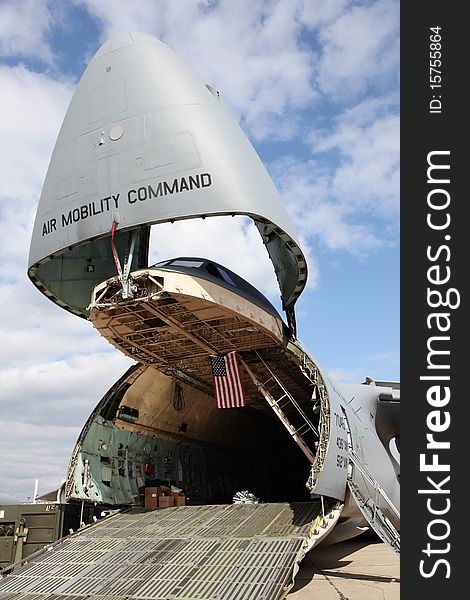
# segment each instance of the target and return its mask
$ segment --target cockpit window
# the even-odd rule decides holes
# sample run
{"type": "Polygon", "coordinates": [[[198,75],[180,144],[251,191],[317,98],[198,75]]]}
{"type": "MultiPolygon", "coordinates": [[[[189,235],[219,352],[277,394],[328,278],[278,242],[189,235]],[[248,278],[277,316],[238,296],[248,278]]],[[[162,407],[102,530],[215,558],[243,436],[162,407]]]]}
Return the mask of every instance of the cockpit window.
{"type": "Polygon", "coordinates": [[[215,277],[224,281],[232,286],[237,287],[237,285],[227,271],[222,268],[218,265],[217,266],[211,262],[207,261],[205,268],[207,272],[215,277]]]}
{"type": "Polygon", "coordinates": [[[219,267],[218,269],[221,275],[225,282],[236,287],[236,284],[227,272],[223,269],[219,267]]]}
{"type": "Polygon", "coordinates": [[[202,267],[203,263],[202,261],[192,260],[187,260],[178,259],[170,261],[166,264],[174,266],[187,267],[197,268],[202,267]]]}
{"type": "Polygon", "coordinates": [[[223,280],[223,278],[220,272],[220,271],[215,265],[208,261],[205,266],[205,270],[211,275],[216,278],[219,279],[223,280]]]}

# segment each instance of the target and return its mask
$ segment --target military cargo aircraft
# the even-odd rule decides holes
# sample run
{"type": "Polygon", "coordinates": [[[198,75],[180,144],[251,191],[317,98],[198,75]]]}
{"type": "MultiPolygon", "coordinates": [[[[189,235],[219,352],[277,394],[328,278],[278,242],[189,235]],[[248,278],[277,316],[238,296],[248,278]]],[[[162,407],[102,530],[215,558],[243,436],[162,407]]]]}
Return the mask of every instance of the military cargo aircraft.
{"type": "Polygon", "coordinates": [[[229,504],[240,490],[250,501],[319,503],[325,521],[315,543],[330,543],[358,535],[369,525],[395,552],[399,552],[399,383],[369,379],[361,384],[345,384],[331,380],[299,340],[294,307],[307,282],[307,263],[292,225],[268,173],[245,134],[222,103],[218,93],[160,41],[140,33],[124,33],[106,42],[92,59],[74,93],[55,146],[40,199],[32,237],[28,275],[36,287],[59,306],[90,322],[115,347],[136,362],[104,396],[88,419],[73,450],[66,485],[67,501],[138,507],[145,501],[145,489],[166,485],[177,495],[183,491],[187,505],[229,504]],[[177,220],[240,215],[253,219],[273,264],[280,290],[285,320],[257,288],[226,267],[202,256],[179,256],[148,266],[150,227],[177,220]]]}

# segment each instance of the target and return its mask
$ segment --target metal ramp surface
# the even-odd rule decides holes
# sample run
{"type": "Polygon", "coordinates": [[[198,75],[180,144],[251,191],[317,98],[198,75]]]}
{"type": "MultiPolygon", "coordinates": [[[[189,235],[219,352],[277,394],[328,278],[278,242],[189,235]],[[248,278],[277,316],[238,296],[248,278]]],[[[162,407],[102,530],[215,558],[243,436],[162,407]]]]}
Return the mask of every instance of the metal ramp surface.
{"type": "Polygon", "coordinates": [[[312,544],[313,529],[312,523],[319,514],[319,504],[315,502],[296,503],[189,506],[154,510],[134,509],[114,515],[65,538],[51,548],[45,550],[0,580],[0,600],[148,600],[276,600],[285,597],[292,584],[300,561],[312,544]]]}

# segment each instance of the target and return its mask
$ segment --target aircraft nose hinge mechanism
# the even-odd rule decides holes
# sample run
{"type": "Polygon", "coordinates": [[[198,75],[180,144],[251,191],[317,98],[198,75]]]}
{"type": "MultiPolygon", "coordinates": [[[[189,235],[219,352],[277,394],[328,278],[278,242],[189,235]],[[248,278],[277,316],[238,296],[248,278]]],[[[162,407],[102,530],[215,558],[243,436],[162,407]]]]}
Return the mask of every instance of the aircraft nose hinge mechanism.
{"type": "Polygon", "coordinates": [[[113,216],[111,232],[111,243],[113,256],[122,288],[121,293],[122,300],[132,299],[136,290],[132,283],[132,278],[129,276],[138,235],[137,230],[134,230],[129,233],[129,238],[122,268],[114,242],[115,234],[118,224],[118,219],[113,216]]]}

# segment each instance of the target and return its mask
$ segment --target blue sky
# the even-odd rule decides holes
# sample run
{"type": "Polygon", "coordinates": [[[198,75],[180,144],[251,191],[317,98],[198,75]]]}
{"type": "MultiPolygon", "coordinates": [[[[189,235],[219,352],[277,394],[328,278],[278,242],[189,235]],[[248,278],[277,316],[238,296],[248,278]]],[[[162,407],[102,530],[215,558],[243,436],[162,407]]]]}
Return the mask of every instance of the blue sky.
{"type": "MultiPolygon", "coordinates": [[[[89,412],[131,362],[107,344],[89,323],[67,313],[46,299],[29,283],[26,272],[32,223],[53,146],[70,98],[89,60],[105,40],[121,31],[134,30],[152,34],[170,46],[221,94],[221,98],[240,123],[268,169],[292,219],[309,261],[309,284],[297,304],[299,337],[324,369],[341,380],[360,382],[368,375],[379,379],[399,379],[399,3],[394,0],[359,1],[335,0],[249,0],[231,1],[93,0],[1,0],[0,5],[0,239],[2,259],[0,278],[0,328],[2,339],[0,370],[0,491],[24,500],[32,494],[35,477],[40,479],[40,492],[46,492],[62,482],[75,440],[89,412]]],[[[276,278],[258,234],[246,219],[215,219],[153,227],[152,258],[161,259],[183,254],[204,255],[223,263],[249,280],[279,306],[276,278]]]]}

